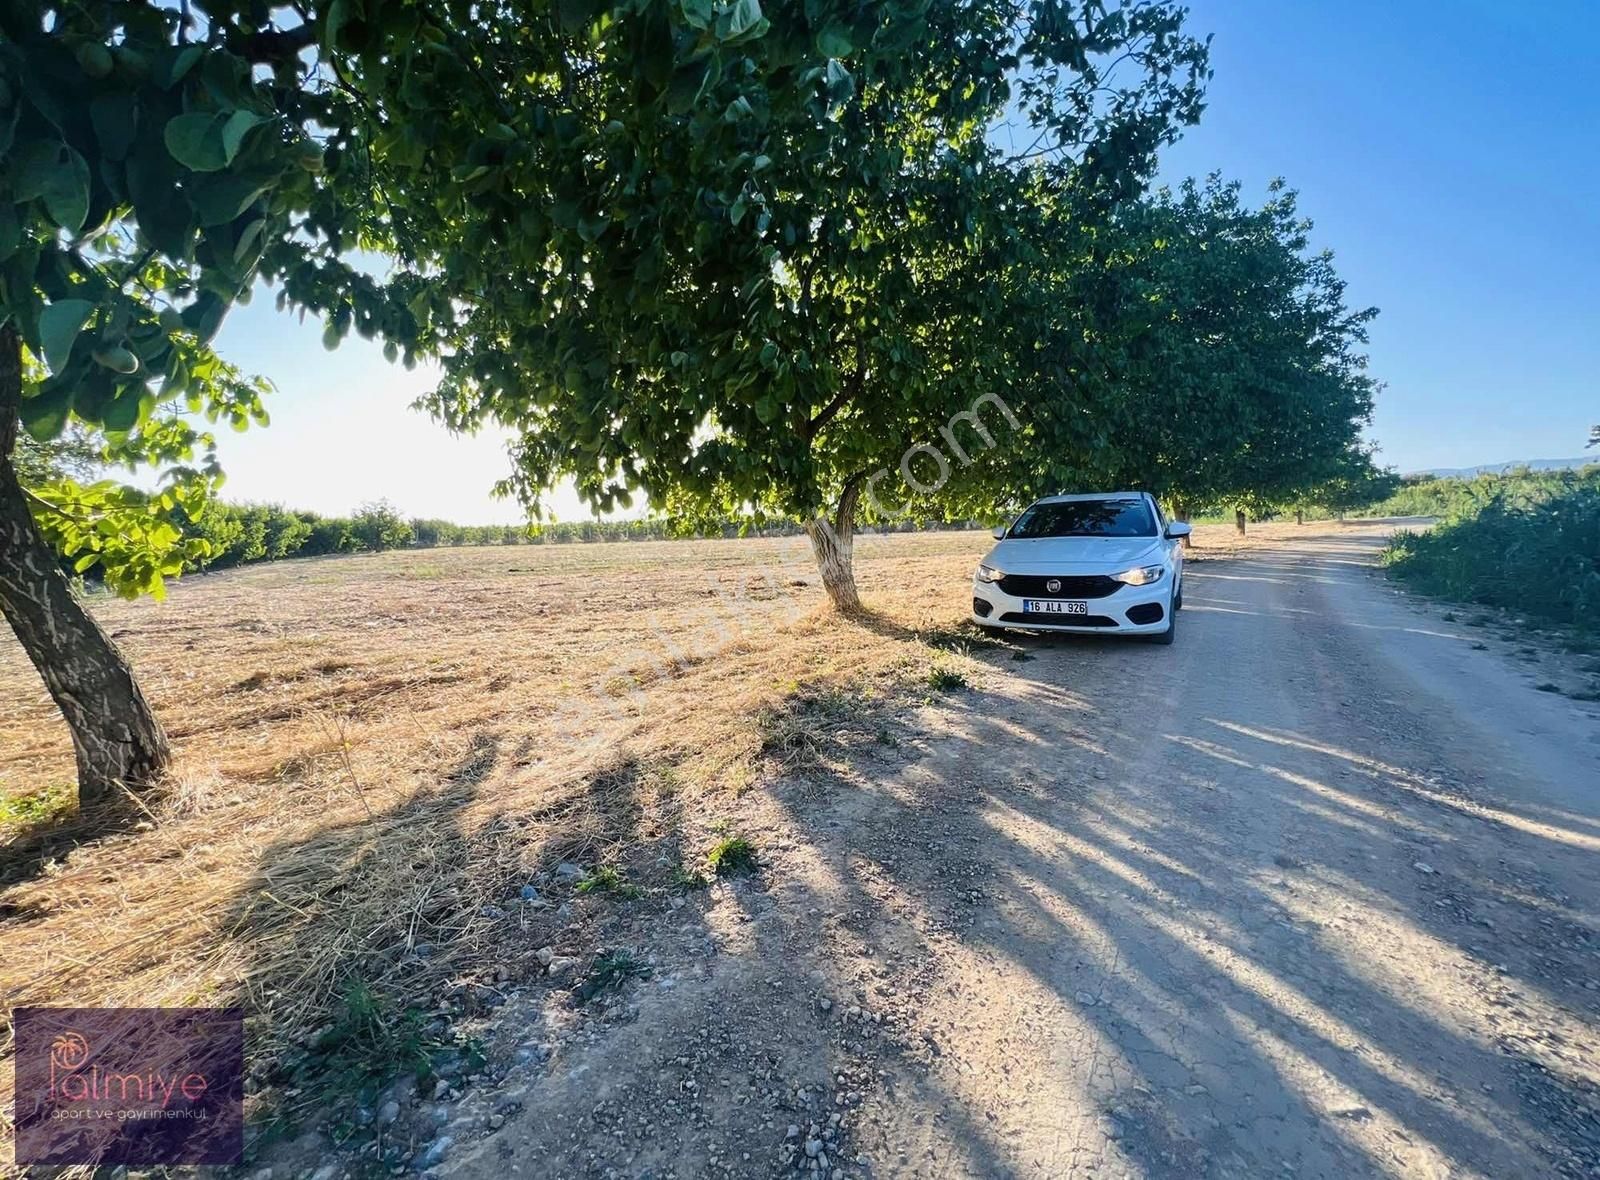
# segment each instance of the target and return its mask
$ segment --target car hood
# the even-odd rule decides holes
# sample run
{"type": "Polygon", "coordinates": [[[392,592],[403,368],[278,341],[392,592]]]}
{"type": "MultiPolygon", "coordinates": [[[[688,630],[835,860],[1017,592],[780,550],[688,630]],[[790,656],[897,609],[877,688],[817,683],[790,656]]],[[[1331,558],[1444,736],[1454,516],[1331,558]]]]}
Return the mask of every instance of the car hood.
{"type": "Polygon", "coordinates": [[[1143,563],[1149,564],[1162,557],[1161,539],[1153,537],[1063,537],[1065,538],[1007,539],[994,546],[983,563],[1006,573],[1037,574],[1057,572],[1118,572],[1143,563]]]}

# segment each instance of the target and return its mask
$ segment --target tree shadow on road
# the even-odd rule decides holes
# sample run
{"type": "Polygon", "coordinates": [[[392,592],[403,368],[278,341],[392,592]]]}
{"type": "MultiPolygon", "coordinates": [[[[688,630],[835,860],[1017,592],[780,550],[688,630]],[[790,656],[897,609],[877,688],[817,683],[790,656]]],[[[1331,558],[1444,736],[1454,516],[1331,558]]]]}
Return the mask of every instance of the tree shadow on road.
{"type": "MultiPolygon", "coordinates": [[[[1311,700],[1250,709],[1221,685],[1184,687],[1209,699],[1187,724],[1166,715],[1149,651],[1099,638],[1049,637],[1027,643],[1037,661],[993,666],[1021,681],[1021,691],[966,694],[945,708],[945,734],[913,754],[911,769],[845,766],[824,790],[776,789],[837,880],[830,903],[915,959],[936,938],[944,970],[957,960],[1001,962],[1032,981],[1029,1000],[992,990],[969,1013],[1015,1004],[1019,1022],[1044,1005],[1052,1012],[1032,1035],[957,1046],[1015,1066],[1011,1096],[1024,1108],[1029,1084],[1070,1094],[1083,1104],[1056,1139],[1078,1144],[1042,1166],[1013,1152],[1010,1129],[988,1123],[958,1062],[908,1051],[897,1074],[913,1086],[906,1104],[948,1124],[925,1136],[953,1174],[1030,1175],[1094,1163],[1134,1165],[1151,1175],[1264,1174],[1353,1175],[1438,1166],[1500,1174],[1582,1174],[1596,1163],[1600,1103],[1581,1063],[1594,1009],[1580,985],[1593,974],[1594,899],[1567,896],[1593,884],[1593,866],[1569,832],[1506,826],[1471,797],[1438,786],[1429,768],[1449,762],[1418,724],[1311,700]],[[1077,682],[1090,661],[1125,669],[1115,718],[1077,682]]],[[[1220,615],[1208,621],[1223,649],[1263,643],[1325,687],[1363,674],[1329,668],[1318,637],[1294,620],[1220,615]]],[[[933,974],[928,995],[960,978],[933,974]]]]}

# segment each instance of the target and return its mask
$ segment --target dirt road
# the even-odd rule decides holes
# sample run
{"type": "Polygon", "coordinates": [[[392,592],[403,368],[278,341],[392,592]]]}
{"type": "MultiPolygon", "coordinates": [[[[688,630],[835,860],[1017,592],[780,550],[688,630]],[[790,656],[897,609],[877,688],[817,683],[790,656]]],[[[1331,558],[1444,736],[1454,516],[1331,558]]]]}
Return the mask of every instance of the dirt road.
{"type": "Polygon", "coordinates": [[[635,940],[654,965],[599,1017],[574,1018],[552,1000],[510,1006],[502,1020],[526,1063],[495,1089],[441,1112],[437,1172],[465,1176],[1295,1176],[1600,1176],[1600,724],[1592,707],[1543,691],[1478,630],[1398,596],[1369,570],[1379,534],[1351,529],[1192,567],[1175,647],[1047,638],[982,652],[983,676],[880,730],[828,774],[804,773],[744,797],[738,822],[763,852],[760,874],[620,920],[611,935],[635,940]]]}

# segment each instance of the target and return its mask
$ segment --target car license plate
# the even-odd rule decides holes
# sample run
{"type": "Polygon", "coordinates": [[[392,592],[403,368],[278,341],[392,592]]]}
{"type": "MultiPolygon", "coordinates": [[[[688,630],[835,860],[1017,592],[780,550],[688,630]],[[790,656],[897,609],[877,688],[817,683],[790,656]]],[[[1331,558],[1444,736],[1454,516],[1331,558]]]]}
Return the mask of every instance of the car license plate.
{"type": "Polygon", "coordinates": [[[1083,601],[1051,600],[1024,600],[1024,611],[1029,613],[1075,615],[1088,615],[1088,603],[1083,601]]]}

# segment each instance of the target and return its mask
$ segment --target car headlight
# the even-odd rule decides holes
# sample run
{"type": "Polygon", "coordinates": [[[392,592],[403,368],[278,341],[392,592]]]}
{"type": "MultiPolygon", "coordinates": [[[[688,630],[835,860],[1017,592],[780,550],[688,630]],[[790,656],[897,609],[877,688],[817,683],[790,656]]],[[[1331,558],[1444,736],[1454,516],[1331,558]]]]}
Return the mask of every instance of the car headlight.
{"type": "Polygon", "coordinates": [[[1165,571],[1163,565],[1153,565],[1129,570],[1112,576],[1115,580],[1131,586],[1140,586],[1152,584],[1160,580],[1165,571]]]}
{"type": "Polygon", "coordinates": [[[977,581],[985,583],[995,583],[1005,576],[1001,571],[981,563],[976,572],[977,581]]]}

